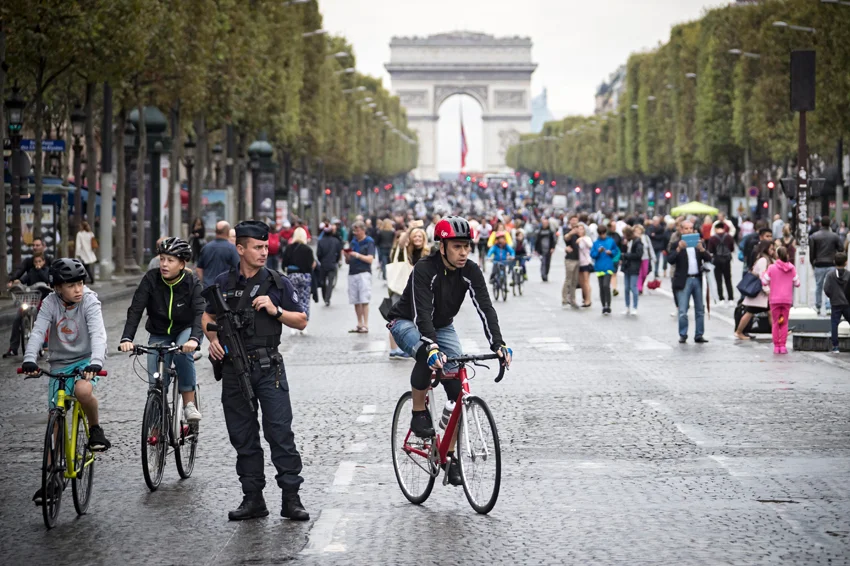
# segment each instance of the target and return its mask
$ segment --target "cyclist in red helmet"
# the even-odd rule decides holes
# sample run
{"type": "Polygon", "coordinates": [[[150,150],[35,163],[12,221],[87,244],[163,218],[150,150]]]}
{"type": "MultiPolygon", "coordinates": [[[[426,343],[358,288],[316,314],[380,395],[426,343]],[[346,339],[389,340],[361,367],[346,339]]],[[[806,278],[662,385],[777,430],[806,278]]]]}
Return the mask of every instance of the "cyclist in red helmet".
{"type": "MultiPolygon", "coordinates": [[[[496,313],[489,296],[485,278],[477,264],[469,260],[471,248],[471,230],[468,222],[462,217],[450,216],[439,221],[435,226],[434,237],[439,243],[438,250],[416,263],[400,300],[392,307],[387,316],[388,326],[399,347],[416,360],[411,375],[413,412],[410,429],[419,437],[427,438],[435,435],[434,427],[425,402],[432,370],[443,368],[446,358],[462,355],[460,341],[452,322],[468,293],[482,321],[491,350],[499,354],[507,365],[511,364],[512,352],[502,338],[496,313]]],[[[460,471],[452,449],[448,477],[451,485],[461,485],[460,471]]],[[[449,399],[456,399],[461,391],[458,380],[442,380],[449,399]]]]}

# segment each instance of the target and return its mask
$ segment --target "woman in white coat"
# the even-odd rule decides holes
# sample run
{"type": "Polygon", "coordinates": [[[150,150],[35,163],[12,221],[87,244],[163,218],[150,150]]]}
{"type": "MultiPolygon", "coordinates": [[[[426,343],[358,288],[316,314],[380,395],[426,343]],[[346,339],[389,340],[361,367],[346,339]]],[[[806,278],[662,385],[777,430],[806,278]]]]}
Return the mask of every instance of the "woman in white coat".
{"type": "Polygon", "coordinates": [[[98,262],[96,252],[97,246],[96,239],[89,225],[86,221],[82,221],[80,229],[76,234],[75,255],[83,264],[89,276],[91,283],[94,284],[94,264],[98,262]]]}

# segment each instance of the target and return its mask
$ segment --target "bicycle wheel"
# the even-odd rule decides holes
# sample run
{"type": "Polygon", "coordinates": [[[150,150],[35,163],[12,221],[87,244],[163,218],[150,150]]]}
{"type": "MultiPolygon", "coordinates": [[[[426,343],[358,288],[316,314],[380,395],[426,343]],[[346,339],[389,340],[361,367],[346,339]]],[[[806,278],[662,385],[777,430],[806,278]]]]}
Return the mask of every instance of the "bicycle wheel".
{"type": "Polygon", "coordinates": [[[46,431],[42,471],[42,482],[41,486],[43,499],[42,509],[44,522],[48,529],[54,528],[61,505],[61,499],[64,488],[64,471],[62,467],[62,460],[64,436],[64,419],[58,412],[54,411],[50,414],[46,431]],[[54,428],[56,432],[54,438],[54,428]]]}
{"type": "Polygon", "coordinates": [[[522,290],[524,279],[523,275],[520,271],[516,276],[517,280],[516,287],[520,296],[522,296],[523,292],[522,290]]]}
{"type": "Polygon", "coordinates": [[[498,281],[498,279],[495,279],[492,285],[493,289],[493,300],[494,302],[498,301],[499,296],[501,287],[498,281]]]}
{"type": "Polygon", "coordinates": [[[22,353],[26,353],[26,349],[32,330],[32,328],[34,323],[34,319],[31,313],[27,311],[24,312],[27,313],[23,315],[21,323],[21,349],[22,353]]]}
{"type": "MultiPolygon", "coordinates": [[[[197,423],[190,424],[183,419],[182,408],[182,396],[178,393],[180,413],[175,413],[174,421],[178,423],[179,428],[178,435],[174,437],[177,446],[174,453],[178,473],[182,479],[187,479],[191,476],[194,466],[197,447],[199,427],[197,423]]],[[[195,406],[200,412],[201,408],[199,390],[197,385],[195,391],[195,406]]]]}
{"type": "Polygon", "coordinates": [[[486,514],[493,508],[497,500],[500,488],[501,458],[499,440],[495,422],[490,409],[482,399],[470,395],[464,402],[465,418],[460,419],[459,435],[456,450],[458,456],[464,491],[470,504],[477,513],[486,514]]]}
{"type": "Polygon", "coordinates": [[[145,482],[151,491],[155,491],[160,485],[163,474],[166,456],[168,431],[162,429],[163,413],[164,409],[159,391],[154,389],[149,393],[143,416],[143,422],[141,434],[141,448],[142,466],[145,482]]]}
{"type": "Polygon", "coordinates": [[[75,458],[76,477],[72,479],[72,491],[74,506],[78,514],[82,515],[86,513],[89,505],[93,481],[95,459],[94,454],[88,447],[88,439],[86,423],[82,414],[78,420],[76,439],[75,458]]]}
{"type": "Polygon", "coordinates": [[[438,470],[430,456],[432,450],[431,445],[432,439],[421,439],[415,436],[409,429],[409,420],[412,410],[412,394],[408,391],[402,395],[397,404],[393,417],[391,441],[393,466],[397,480],[403,494],[411,503],[420,504],[427,500],[433,488],[438,470]],[[429,456],[415,453],[410,450],[416,450],[429,456]]]}
{"type": "Polygon", "coordinates": [[[507,276],[506,274],[502,277],[501,281],[502,287],[502,301],[506,301],[508,297],[508,285],[507,276]]]}

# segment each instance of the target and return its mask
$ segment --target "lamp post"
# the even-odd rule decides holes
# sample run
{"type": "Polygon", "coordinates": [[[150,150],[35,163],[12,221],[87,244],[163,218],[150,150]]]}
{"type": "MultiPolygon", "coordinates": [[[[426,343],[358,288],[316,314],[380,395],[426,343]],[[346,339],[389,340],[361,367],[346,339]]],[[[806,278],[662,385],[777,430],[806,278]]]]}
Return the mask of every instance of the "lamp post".
{"type": "Polygon", "coordinates": [[[22,238],[20,193],[21,157],[20,146],[22,134],[24,108],[26,104],[20,95],[19,89],[16,85],[12,90],[12,95],[5,103],[6,121],[11,148],[11,159],[10,163],[11,177],[12,215],[12,266],[20,265],[22,238]]]}
{"type": "Polygon", "coordinates": [[[132,201],[131,166],[133,155],[137,155],[136,142],[136,129],[131,122],[127,119],[123,135],[125,166],[125,182],[123,203],[124,215],[123,229],[125,234],[124,257],[124,266],[125,272],[136,273],[140,271],[135,254],[136,246],[133,239],[132,208],[132,201]]]}
{"type": "Polygon", "coordinates": [[[789,24],[783,21],[776,21],[772,23],[773,27],[781,28],[785,28],[793,30],[798,31],[814,34],[816,33],[816,29],[812,27],[802,26],[795,25],[789,24]]]}
{"type": "Polygon", "coordinates": [[[220,143],[216,143],[211,150],[213,158],[214,163],[215,179],[215,183],[216,189],[221,189],[221,163],[222,159],[223,149],[220,143]]]}
{"type": "Polygon", "coordinates": [[[734,48],[736,49],[729,49],[728,52],[729,54],[755,59],[760,59],[761,55],[757,53],[743,51],[740,49],[734,48]]]}
{"type": "Polygon", "coordinates": [[[328,34],[328,30],[324,29],[320,29],[309,32],[302,33],[302,37],[305,38],[322,35],[328,34]]]}
{"type": "Polygon", "coordinates": [[[72,126],[73,142],[73,171],[75,186],[75,194],[74,201],[75,211],[74,215],[75,223],[75,232],[79,229],[82,219],[82,191],[81,168],[81,161],[82,149],[81,138],[84,134],[86,116],[81,107],[77,104],[70,114],[70,118],[72,126]]]}
{"type": "MultiPolygon", "coordinates": [[[[190,202],[192,198],[192,194],[194,190],[193,176],[193,172],[196,144],[190,135],[184,143],[184,155],[183,162],[187,172],[187,189],[190,202]]],[[[190,223],[193,219],[189,219],[190,223]]]]}
{"type": "Polygon", "coordinates": [[[259,196],[258,191],[258,174],[260,166],[260,157],[258,152],[249,148],[248,152],[249,166],[251,173],[251,193],[252,197],[251,216],[255,220],[259,204],[257,201],[259,196]]]}
{"type": "Polygon", "coordinates": [[[161,140],[157,140],[153,145],[151,156],[151,169],[150,173],[152,206],[151,209],[151,232],[154,243],[162,236],[161,216],[162,210],[161,185],[161,155],[163,151],[163,144],[161,140]]]}

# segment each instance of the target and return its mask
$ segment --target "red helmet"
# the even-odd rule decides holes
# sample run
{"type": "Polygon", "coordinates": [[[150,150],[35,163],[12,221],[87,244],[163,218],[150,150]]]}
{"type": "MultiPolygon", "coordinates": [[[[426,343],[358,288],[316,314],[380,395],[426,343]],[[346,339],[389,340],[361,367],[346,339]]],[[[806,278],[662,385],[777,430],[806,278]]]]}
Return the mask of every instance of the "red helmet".
{"type": "Polygon", "coordinates": [[[471,229],[468,221],[464,218],[457,216],[448,216],[439,221],[434,228],[434,240],[471,240],[471,229]]]}

